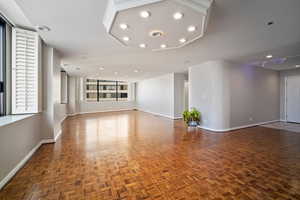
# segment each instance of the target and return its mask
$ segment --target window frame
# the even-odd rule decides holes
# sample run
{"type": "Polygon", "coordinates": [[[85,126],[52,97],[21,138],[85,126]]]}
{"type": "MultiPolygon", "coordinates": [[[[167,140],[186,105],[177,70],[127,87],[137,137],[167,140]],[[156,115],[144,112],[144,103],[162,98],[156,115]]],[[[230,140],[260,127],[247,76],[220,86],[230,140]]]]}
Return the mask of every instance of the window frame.
{"type": "Polygon", "coordinates": [[[97,79],[87,78],[86,80],[85,78],[85,83],[84,92],[85,90],[84,100],[87,102],[95,103],[95,102],[99,103],[99,102],[103,103],[104,102],[128,102],[129,100],[129,83],[124,81],[107,80],[97,79]],[[100,82],[113,82],[114,84],[113,86],[115,87],[114,92],[109,92],[108,88],[106,93],[111,93],[115,94],[115,97],[112,97],[113,100],[102,100],[101,95],[105,92],[101,92],[101,88],[104,86],[100,84],[102,83],[100,82]],[[89,84],[86,83],[90,82],[87,80],[94,80],[92,81],[96,82],[96,100],[88,100],[87,95],[89,93],[87,90],[89,84]],[[119,89],[120,83],[126,83],[127,87],[127,96],[126,100],[120,100],[122,95],[121,96],[122,92],[119,92],[119,89]],[[120,94],[120,98],[119,96],[120,94]]]}
{"type": "Polygon", "coordinates": [[[2,30],[0,34],[0,41],[1,39],[0,45],[1,51],[0,49],[1,55],[0,54],[1,59],[0,62],[0,66],[1,74],[0,72],[1,77],[0,78],[0,91],[2,95],[0,97],[0,117],[6,115],[6,42],[6,22],[0,16],[0,25],[2,30]],[[1,80],[2,78],[2,82],[1,80]],[[2,89],[2,93],[1,91],[2,89]]]}

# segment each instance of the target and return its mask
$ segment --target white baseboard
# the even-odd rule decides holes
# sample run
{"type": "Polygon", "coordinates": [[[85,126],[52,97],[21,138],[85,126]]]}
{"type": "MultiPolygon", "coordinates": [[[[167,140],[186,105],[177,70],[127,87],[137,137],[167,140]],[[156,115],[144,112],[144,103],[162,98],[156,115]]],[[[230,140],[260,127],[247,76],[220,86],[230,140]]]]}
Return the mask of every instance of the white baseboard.
{"type": "Polygon", "coordinates": [[[62,130],[60,129],[56,135],[54,139],[54,142],[56,142],[61,135],[62,134],[62,130]]]}
{"type": "Polygon", "coordinates": [[[234,127],[226,129],[215,129],[203,126],[199,125],[201,126],[198,126],[199,128],[215,132],[227,132],[235,130],[247,128],[261,125],[265,124],[272,123],[280,121],[279,119],[277,120],[275,120],[263,122],[252,124],[242,126],[234,127]]]}
{"type": "Polygon", "coordinates": [[[130,108],[126,109],[122,109],[110,110],[96,111],[84,112],[80,112],[76,113],[68,114],[68,116],[73,116],[85,114],[101,113],[112,112],[128,111],[134,110],[136,108],[130,108]]]}
{"type": "Polygon", "coordinates": [[[150,111],[142,109],[137,108],[138,111],[144,112],[154,115],[156,115],[164,117],[171,119],[174,119],[174,117],[167,115],[163,114],[150,111]]]}
{"type": "Polygon", "coordinates": [[[175,120],[183,119],[183,117],[176,117],[172,118],[175,120]]]}
{"type": "Polygon", "coordinates": [[[46,144],[55,143],[55,140],[53,139],[44,139],[40,142],[42,142],[42,144],[46,144]]]}
{"type": "Polygon", "coordinates": [[[0,182],[0,191],[14,176],[26,163],[39,148],[43,143],[42,141],[38,143],[24,158],[9,172],[0,182]]]}

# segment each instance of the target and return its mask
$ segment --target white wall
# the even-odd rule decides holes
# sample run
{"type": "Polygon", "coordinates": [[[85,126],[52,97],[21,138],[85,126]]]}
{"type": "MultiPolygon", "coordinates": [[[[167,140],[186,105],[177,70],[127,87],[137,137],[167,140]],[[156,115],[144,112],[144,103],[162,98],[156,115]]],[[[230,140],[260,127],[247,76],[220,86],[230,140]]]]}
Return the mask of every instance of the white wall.
{"type": "Polygon", "coordinates": [[[112,111],[131,110],[135,109],[136,105],[135,104],[135,83],[129,83],[128,86],[129,86],[128,101],[118,101],[96,102],[86,102],[83,94],[85,93],[84,80],[86,78],[80,77],[69,77],[69,95],[68,114],[71,115],[81,114],[86,113],[105,112],[112,111]]]}
{"type": "Polygon", "coordinates": [[[189,107],[198,109],[202,114],[202,126],[211,129],[217,130],[227,128],[229,125],[229,114],[228,110],[229,98],[229,92],[225,90],[229,88],[229,79],[225,79],[223,74],[224,72],[224,68],[226,63],[221,61],[213,61],[189,68],[189,107]]]}
{"type": "Polygon", "coordinates": [[[174,114],[174,75],[172,74],[165,75],[150,79],[141,81],[136,84],[136,96],[137,108],[140,110],[166,116],[172,118],[174,114]]]}
{"type": "Polygon", "coordinates": [[[61,125],[62,121],[66,118],[67,114],[67,104],[62,104],[61,101],[61,66],[60,68],[61,62],[61,58],[57,51],[54,48],[53,55],[53,66],[52,64],[53,70],[53,76],[52,81],[53,91],[54,97],[53,95],[54,113],[54,138],[56,138],[61,132],[61,125]]]}
{"type": "Polygon", "coordinates": [[[14,175],[13,171],[19,164],[28,154],[30,152],[38,145],[42,138],[41,131],[41,115],[37,114],[18,121],[8,125],[0,126],[0,190],[3,185],[14,175]]]}
{"type": "Polygon", "coordinates": [[[43,132],[43,139],[55,139],[61,131],[61,123],[63,119],[67,116],[67,104],[61,104],[61,74],[60,61],[61,59],[58,53],[54,48],[50,47],[43,43],[43,82],[44,86],[43,95],[43,125],[45,128],[43,132]]]}
{"type": "Polygon", "coordinates": [[[285,93],[286,79],[291,76],[300,76],[300,70],[299,68],[297,69],[288,70],[282,71],[280,73],[280,118],[282,121],[286,121],[286,107],[285,100],[286,96],[285,93]]]}
{"type": "Polygon", "coordinates": [[[189,69],[189,83],[190,87],[189,96],[189,101],[190,107],[196,107],[202,114],[202,126],[208,129],[219,131],[224,131],[244,126],[271,121],[279,119],[279,76],[278,72],[260,68],[241,66],[229,62],[221,61],[210,61],[200,65],[194,66],[189,69]]]}
{"type": "Polygon", "coordinates": [[[280,86],[279,71],[268,70],[260,67],[249,67],[243,66],[235,65],[229,68],[231,85],[230,89],[231,101],[231,112],[230,127],[236,127],[243,126],[249,124],[254,124],[271,121],[278,120],[280,119],[280,86]]]}
{"type": "Polygon", "coordinates": [[[143,111],[168,117],[174,119],[182,117],[182,113],[184,109],[184,83],[187,78],[187,75],[178,73],[172,73],[161,76],[141,81],[136,84],[136,104],[138,109],[143,111]]]}
{"type": "Polygon", "coordinates": [[[45,139],[53,139],[54,135],[53,134],[53,121],[54,117],[53,100],[53,95],[52,78],[53,70],[52,66],[53,48],[50,47],[45,44],[43,44],[43,51],[42,49],[43,57],[43,111],[42,116],[43,120],[42,121],[44,129],[43,127],[42,137],[45,139]]]}

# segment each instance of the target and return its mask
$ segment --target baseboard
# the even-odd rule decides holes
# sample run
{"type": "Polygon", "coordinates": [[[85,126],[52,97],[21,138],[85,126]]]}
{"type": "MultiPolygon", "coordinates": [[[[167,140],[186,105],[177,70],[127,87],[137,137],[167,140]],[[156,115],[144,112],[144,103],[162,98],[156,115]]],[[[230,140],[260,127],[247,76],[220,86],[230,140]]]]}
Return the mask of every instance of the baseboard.
{"type": "Polygon", "coordinates": [[[61,135],[62,134],[62,130],[60,129],[56,135],[54,139],[54,142],[56,142],[61,135]]]}
{"type": "Polygon", "coordinates": [[[9,172],[0,182],[0,191],[15,175],[26,163],[39,148],[43,143],[42,141],[38,143],[24,158],[9,172]]]}
{"type": "Polygon", "coordinates": [[[68,117],[70,116],[67,114],[66,114],[62,120],[60,122],[61,125],[67,118],[68,117]]]}
{"type": "Polygon", "coordinates": [[[150,111],[141,109],[136,109],[139,111],[148,113],[154,115],[156,115],[164,117],[171,119],[174,119],[174,117],[167,115],[163,114],[150,111]]]}
{"type": "Polygon", "coordinates": [[[176,117],[172,118],[175,120],[183,119],[183,117],[176,117]]]}
{"type": "Polygon", "coordinates": [[[44,139],[40,142],[43,144],[48,144],[55,143],[55,140],[53,139],[44,139]]]}
{"type": "Polygon", "coordinates": [[[69,116],[73,116],[85,114],[101,113],[112,112],[128,111],[130,111],[134,110],[134,108],[131,108],[129,109],[122,109],[110,110],[96,111],[85,112],[81,112],[70,114],[67,115],[69,116]]]}
{"type": "Polygon", "coordinates": [[[227,132],[240,129],[248,128],[261,125],[265,124],[272,123],[280,121],[279,119],[277,120],[275,120],[263,122],[252,124],[242,126],[234,127],[226,129],[214,129],[203,126],[199,125],[201,126],[198,126],[199,128],[210,131],[217,132],[227,132]]]}

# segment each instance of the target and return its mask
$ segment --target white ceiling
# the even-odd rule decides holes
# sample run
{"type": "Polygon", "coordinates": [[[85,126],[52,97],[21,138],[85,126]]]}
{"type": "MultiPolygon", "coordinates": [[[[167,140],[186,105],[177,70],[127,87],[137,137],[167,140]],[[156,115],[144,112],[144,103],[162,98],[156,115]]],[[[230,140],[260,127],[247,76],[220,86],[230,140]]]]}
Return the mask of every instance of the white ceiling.
{"type": "MultiPolygon", "coordinates": [[[[31,23],[35,25],[46,25],[51,28],[51,32],[41,33],[44,40],[51,45],[57,48],[63,56],[64,62],[70,64],[65,70],[74,75],[98,75],[104,78],[117,79],[139,80],[165,73],[186,70],[189,66],[209,60],[223,59],[237,61],[244,63],[251,61],[262,60],[266,54],[273,54],[277,57],[299,55],[300,34],[299,17],[300,0],[253,0],[249,1],[241,0],[216,0],[213,6],[209,25],[205,36],[194,43],[185,47],[175,50],[155,52],[145,51],[135,48],[125,48],[108,36],[102,22],[107,2],[106,0],[53,0],[49,1],[33,0],[15,0],[31,23]],[[265,25],[270,21],[275,21],[272,26],[265,25]],[[134,73],[133,69],[138,69],[139,73],[134,73]],[[99,67],[106,68],[100,72],[99,67]],[[80,66],[80,70],[75,69],[80,66]],[[114,74],[117,70],[118,74],[114,74]]],[[[166,23],[165,19],[160,19],[166,23]]]]}
{"type": "Polygon", "coordinates": [[[208,0],[198,0],[198,2],[205,4],[208,8],[204,7],[203,5],[198,3],[188,4],[182,4],[186,1],[164,0],[154,2],[146,0],[140,1],[125,0],[122,4],[115,4],[115,0],[111,0],[112,5],[116,5],[114,7],[110,5],[106,11],[106,17],[104,17],[104,23],[107,27],[109,33],[119,42],[125,46],[133,48],[139,48],[139,44],[146,44],[145,51],[154,50],[165,50],[179,48],[193,42],[204,35],[205,30],[208,19],[209,8],[212,2],[208,0]],[[150,37],[152,31],[160,31],[163,35],[159,37],[150,37]],[[139,16],[142,11],[146,11],[151,15],[147,18],[143,18],[139,16]],[[176,13],[180,13],[183,15],[182,19],[174,20],[173,15],[176,13]],[[121,10],[116,11],[115,7],[120,6],[124,4],[130,5],[121,10]],[[127,29],[123,30],[119,27],[122,23],[128,25],[127,29]],[[197,29],[192,32],[187,31],[189,26],[193,26],[197,29]],[[123,37],[129,37],[130,41],[123,41],[123,37]],[[186,42],[182,43],[178,40],[185,38],[186,42]],[[163,49],[159,46],[166,44],[166,48],[163,49]],[[140,6],[136,6],[137,2],[140,6]]]}

